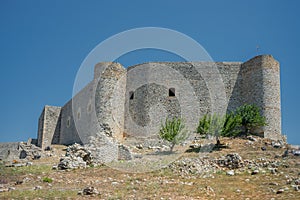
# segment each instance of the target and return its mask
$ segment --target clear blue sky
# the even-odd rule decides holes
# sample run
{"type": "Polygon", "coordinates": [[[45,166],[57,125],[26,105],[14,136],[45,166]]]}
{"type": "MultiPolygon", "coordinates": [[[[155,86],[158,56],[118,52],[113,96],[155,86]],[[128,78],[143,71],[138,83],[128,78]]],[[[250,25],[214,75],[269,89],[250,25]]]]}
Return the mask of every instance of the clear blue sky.
{"type": "MultiPolygon", "coordinates": [[[[300,96],[299,92],[300,80],[299,58],[300,34],[300,1],[278,1],[274,0],[242,1],[238,0],[218,1],[176,1],[172,0],[164,1],[112,1],[83,1],[67,0],[32,1],[0,0],[0,89],[1,93],[0,104],[0,142],[27,140],[28,137],[36,138],[38,118],[45,104],[61,106],[71,98],[73,85],[76,73],[83,60],[92,49],[103,40],[117,33],[133,28],[149,26],[170,28],[185,33],[197,41],[205,48],[215,61],[246,61],[257,54],[256,45],[260,46],[258,54],[272,54],[281,64],[282,117],[283,133],[287,135],[289,143],[300,144],[299,129],[299,104],[300,96]]],[[[177,60],[174,56],[160,56],[155,52],[147,53],[121,59],[126,66],[159,58],[167,60],[177,60]]]]}

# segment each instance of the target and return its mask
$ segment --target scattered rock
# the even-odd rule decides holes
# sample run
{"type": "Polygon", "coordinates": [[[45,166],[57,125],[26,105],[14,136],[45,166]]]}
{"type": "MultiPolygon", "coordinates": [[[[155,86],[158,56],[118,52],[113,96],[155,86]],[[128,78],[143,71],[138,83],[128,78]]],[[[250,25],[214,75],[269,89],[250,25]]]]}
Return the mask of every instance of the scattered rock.
{"type": "Polygon", "coordinates": [[[299,189],[299,185],[291,185],[294,189],[295,191],[299,191],[300,187],[299,189]]]}
{"type": "Polygon", "coordinates": [[[98,195],[99,193],[96,188],[89,186],[91,187],[88,187],[84,189],[83,190],[78,192],[78,195],[98,195]]]}
{"type": "Polygon", "coordinates": [[[277,142],[274,142],[273,140],[272,145],[274,148],[281,148],[282,147],[281,143],[277,142]]]}
{"type": "Polygon", "coordinates": [[[259,173],[259,170],[256,170],[252,171],[251,175],[255,175],[259,173]]]}
{"type": "Polygon", "coordinates": [[[300,156],[300,150],[295,150],[292,152],[294,156],[300,156]]]}
{"type": "Polygon", "coordinates": [[[284,192],[284,189],[282,188],[278,190],[277,190],[276,194],[280,194],[284,192]]]}
{"type": "Polygon", "coordinates": [[[91,155],[91,152],[83,146],[80,145],[76,143],[67,148],[66,153],[66,155],[62,158],[61,158],[57,168],[53,166],[52,169],[57,169],[64,170],[69,169],[86,168],[86,166],[91,164],[93,163],[93,159],[91,155]]]}
{"type": "Polygon", "coordinates": [[[268,168],[268,170],[269,170],[271,174],[276,174],[277,170],[276,168],[268,168]]]}
{"type": "Polygon", "coordinates": [[[26,143],[22,142],[20,142],[18,148],[18,149],[20,153],[19,158],[22,159],[36,160],[41,158],[43,155],[42,150],[41,148],[36,146],[33,144],[26,143]]]}
{"type": "Polygon", "coordinates": [[[0,193],[5,192],[9,191],[8,190],[8,188],[0,188],[0,193]]]}
{"type": "Polygon", "coordinates": [[[168,166],[171,170],[182,175],[182,176],[195,175],[202,175],[208,172],[213,172],[218,170],[216,169],[219,169],[218,165],[216,164],[214,160],[212,160],[204,158],[182,158],[172,163],[168,166]]]}
{"type": "Polygon", "coordinates": [[[231,153],[227,154],[224,158],[224,156],[215,161],[217,162],[216,163],[221,167],[226,167],[230,169],[235,169],[243,167],[244,165],[243,161],[241,157],[238,153],[231,153]]]}
{"type": "Polygon", "coordinates": [[[23,184],[23,180],[17,180],[15,183],[15,185],[19,185],[23,184]]]}
{"type": "Polygon", "coordinates": [[[48,146],[43,150],[48,151],[52,151],[52,147],[50,146],[48,146]]]}
{"type": "Polygon", "coordinates": [[[35,185],[34,190],[41,190],[42,188],[42,186],[36,186],[35,185]]]}
{"type": "Polygon", "coordinates": [[[234,176],[235,174],[233,170],[230,170],[229,172],[228,170],[226,174],[230,176],[234,176]]]}
{"type": "Polygon", "coordinates": [[[265,146],[261,147],[262,152],[263,151],[266,151],[267,150],[265,146]]]}
{"type": "Polygon", "coordinates": [[[256,142],[257,140],[257,139],[250,135],[251,136],[247,136],[247,139],[251,141],[256,142]]]}

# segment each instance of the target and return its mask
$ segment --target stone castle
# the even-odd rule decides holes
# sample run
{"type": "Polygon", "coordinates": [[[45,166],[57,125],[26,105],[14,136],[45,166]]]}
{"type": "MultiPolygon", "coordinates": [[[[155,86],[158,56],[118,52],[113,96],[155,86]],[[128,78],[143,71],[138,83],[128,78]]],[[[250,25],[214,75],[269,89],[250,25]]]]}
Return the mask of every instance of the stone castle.
{"type": "Polygon", "coordinates": [[[243,63],[239,62],[154,62],[141,64],[125,68],[120,63],[105,62],[97,64],[94,69],[94,79],[62,107],[50,106],[45,106],[38,122],[38,134],[37,145],[44,148],[52,144],[67,144],[79,143],[84,144],[89,142],[90,138],[99,132],[103,132],[107,135],[121,140],[126,137],[135,136],[147,138],[157,135],[161,122],[168,116],[180,116],[184,118],[188,128],[192,131],[196,129],[197,123],[201,116],[207,113],[212,113],[213,107],[229,112],[246,103],[259,105],[267,121],[267,125],[260,132],[265,138],[277,139],[281,138],[280,78],[279,63],[270,55],[259,55],[243,63]],[[210,91],[212,85],[219,89],[219,82],[215,81],[213,72],[207,70],[213,65],[218,69],[223,85],[225,99],[220,101],[224,103],[217,103],[210,91]]]}

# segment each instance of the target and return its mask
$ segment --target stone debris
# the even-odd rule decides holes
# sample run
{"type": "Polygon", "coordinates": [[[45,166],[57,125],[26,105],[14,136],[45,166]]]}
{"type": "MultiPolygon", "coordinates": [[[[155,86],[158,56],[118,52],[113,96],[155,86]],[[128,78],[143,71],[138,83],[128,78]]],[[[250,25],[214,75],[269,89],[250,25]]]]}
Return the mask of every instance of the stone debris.
{"type": "Polygon", "coordinates": [[[169,168],[183,176],[192,175],[202,175],[206,173],[209,173],[217,171],[218,167],[219,169],[218,165],[211,160],[203,158],[184,158],[174,162],[169,165],[169,168]]]}
{"type": "Polygon", "coordinates": [[[263,151],[266,151],[267,150],[265,146],[261,147],[262,152],[263,151]]]}
{"type": "Polygon", "coordinates": [[[235,175],[234,170],[229,170],[231,171],[227,171],[226,174],[230,176],[234,176],[235,175]]]}
{"type": "Polygon", "coordinates": [[[251,141],[256,142],[258,140],[255,138],[251,135],[250,135],[246,137],[248,138],[247,139],[251,141]]]}
{"type": "Polygon", "coordinates": [[[42,188],[42,186],[36,186],[32,189],[35,190],[41,190],[42,188]]]}
{"type": "Polygon", "coordinates": [[[276,194],[280,194],[284,192],[285,191],[282,187],[281,189],[277,190],[276,194]]]}
{"type": "Polygon", "coordinates": [[[35,145],[22,142],[20,142],[19,145],[18,149],[20,153],[19,158],[22,159],[35,160],[40,159],[43,155],[42,149],[39,147],[35,146],[35,145]]]}
{"type": "Polygon", "coordinates": [[[238,153],[231,153],[227,154],[227,155],[220,158],[216,160],[216,163],[221,167],[225,167],[231,169],[236,169],[240,168],[244,166],[244,163],[241,157],[238,153]]]}
{"type": "Polygon", "coordinates": [[[81,191],[78,192],[78,195],[89,195],[93,196],[94,195],[98,195],[99,193],[97,189],[93,187],[89,186],[90,187],[87,187],[81,191]]]}
{"type": "Polygon", "coordinates": [[[296,156],[300,156],[300,150],[296,150],[292,151],[292,154],[296,156]]]}
{"type": "MultiPolygon", "coordinates": [[[[69,169],[86,168],[86,166],[91,164],[93,163],[93,159],[89,150],[79,144],[76,143],[67,147],[65,156],[61,158],[59,164],[58,163],[57,169],[63,170],[69,169]]],[[[56,169],[53,165],[52,169],[56,169]]]]}
{"type": "Polygon", "coordinates": [[[256,170],[252,171],[251,175],[254,175],[259,174],[259,170],[256,170]]]}
{"type": "MultiPolygon", "coordinates": [[[[128,147],[124,145],[118,144],[111,145],[107,150],[107,144],[99,145],[99,147],[95,147],[95,142],[88,145],[83,146],[76,143],[72,145],[67,147],[65,156],[61,158],[59,163],[57,166],[53,166],[52,169],[56,170],[57,169],[62,170],[82,168],[85,168],[90,165],[96,165],[103,164],[115,160],[132,160],[132,155],[128,147]],[[113,151],[108,151],[111,149],[113,151]]],[[[102,142],[98,140],[97,143],[102,142]]]]}

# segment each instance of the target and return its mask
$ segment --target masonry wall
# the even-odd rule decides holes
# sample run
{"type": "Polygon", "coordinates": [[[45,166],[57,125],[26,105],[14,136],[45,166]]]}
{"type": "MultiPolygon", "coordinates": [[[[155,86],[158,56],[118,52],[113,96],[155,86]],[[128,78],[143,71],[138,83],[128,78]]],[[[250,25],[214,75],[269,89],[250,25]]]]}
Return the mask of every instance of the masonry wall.
{"type": "MultiPolygon", "coordinates": [[[[222,108],[226,112],[229,99],[236,103],[231,105],[229,109],[234,109],[236,105],[240,105],[239,92],[232,93],[236,83],[241,65],[241,63],[235,62],[225,62],[213,63],[205,62],[181,63],[177,62],[175,63],[146,63],[128,68],[127,77],[125,109],[125,134],[130,135],[144,137],[152,137],[158,134],[161,123],[168,117],[180,116],[184,119],[189,130],[195,131],[196,127],[201,116],[211,112],[212,105],[211,96],[208,84],[213,85],[216,83],[215,78],[219,76],[224,84],[224,99],[219,100],[223,106],[222,108]],[[169,96],[169,89],[175,89],[175,96],[169,96]],[[210,70],[213,66],[220,71],[210,70]]],[[[217,90],[221,88],[220,86],[216,86],[217,90]]]]}
{"type": "Polygon", "coordinates": [[[77,143],[81,144],[82,143],[77,131],[74,120],[72,109],[72,100],[71,100],[65,104],[62,109],[61,116],[61,125],[60,144],[62,144],[67,145],[77,143]]]}
{"type": "Polygon", "coordinates": [[[58,144],[59,142],[60,128],[60,123],[61,107],[51,106],[45,106],[43,111],[39,119],[38,130],[38,145],[42,148],[44,148],[51,145],[52,144],[58,144]]]}
{"type": "Polygon", "coordinates": [[[258,105],[262,109],[262,113],[266,118],[268,126],[267,124],[262,131],[264,132],[264,137],[270,138],[276,140],[281,139],[281,114],[280,91],[280,80],[279,63],[270,55],[265,55],[261,56],[257,56],[242,64],[241,72],[240,72],[242,79],[242,89],[241,94],[244,99],[243,103],[254,104],[258,105]]]}

